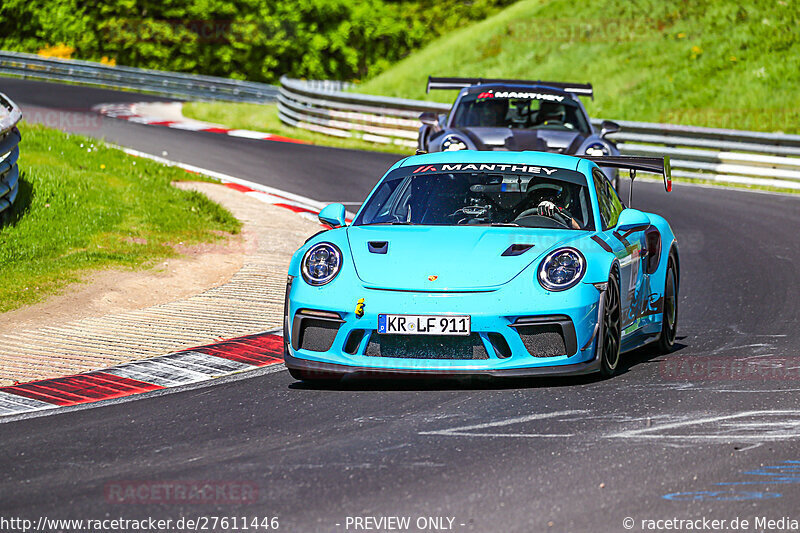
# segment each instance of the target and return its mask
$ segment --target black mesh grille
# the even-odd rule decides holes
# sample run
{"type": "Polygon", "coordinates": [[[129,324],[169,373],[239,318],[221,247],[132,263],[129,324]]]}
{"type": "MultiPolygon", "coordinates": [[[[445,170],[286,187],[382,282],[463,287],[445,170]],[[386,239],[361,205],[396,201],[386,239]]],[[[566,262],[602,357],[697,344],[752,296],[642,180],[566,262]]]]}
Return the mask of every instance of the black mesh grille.
{"type": "Polygon", "coordinates": [[[557,324],[540,324],[520,327],[516,328],[529,354],[535,357],[550,357],[563,355],[567,355],[566,349],[561,327],[557,324]]]}
{"type": "Polygon", "coordinates": [[[416,359],[442,359],[459,360],[488,359],[489,355],[486,351],[479,335],[474,333],[469,336],[388,335],[380,335],[373,331],[365,355],[379,357],[390,357],[416,359]]]}
{"type": "Polygon", "coordinates": [[[300,348],[306,350],[318,352],[323,352],[327,351],[331,348],[340,325],[339,323],[322,320],[309,319],[307,318],[303,320],[300,331],[300,348]]]}

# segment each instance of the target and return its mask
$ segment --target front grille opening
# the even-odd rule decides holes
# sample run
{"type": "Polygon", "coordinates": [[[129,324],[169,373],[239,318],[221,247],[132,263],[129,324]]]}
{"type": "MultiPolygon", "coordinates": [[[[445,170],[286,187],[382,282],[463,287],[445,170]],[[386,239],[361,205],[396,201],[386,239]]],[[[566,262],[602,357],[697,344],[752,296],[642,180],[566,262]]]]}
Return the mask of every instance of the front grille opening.
{"type": "Polygon", "coordinates": [[[365,355],[376,357],[388,357],[416,359],[465,360],[479,360],[488,359],[489,355],[479,335],[474,333],[469,336],[408,335],[380,335],[374,330],[370,337],[365,355]]]}
{"type": "Polygon", "coordinates": [[[300,326],[298,343],[301,349],[317,352],[324,352],[329,350],[332,346],[340,325],[334,322],[304,317],[300,326]]]}
{"type": "Polygon", "coordinates": [[[542,324],[540,325],[534,325],[518,327],[516,329],[530,355],[537,357],[550,357],[567,355],[566,348],[561,326],[557,324],[542,324]]]}
{"type": "Polygon", "coordinates": [[[365,330],[353,330],[349,335],[345,343],[344,350],[347,353],[354,355],[356,354],[363,338],[366,332],[365,330]]]}
{"type": "Polygon", "coordinates": [[[492,332],[488,334],[489,340],[495,352],[499,358],[507,358],[511,356],[511,350],[504,336],[499,333],[492,332]]]}

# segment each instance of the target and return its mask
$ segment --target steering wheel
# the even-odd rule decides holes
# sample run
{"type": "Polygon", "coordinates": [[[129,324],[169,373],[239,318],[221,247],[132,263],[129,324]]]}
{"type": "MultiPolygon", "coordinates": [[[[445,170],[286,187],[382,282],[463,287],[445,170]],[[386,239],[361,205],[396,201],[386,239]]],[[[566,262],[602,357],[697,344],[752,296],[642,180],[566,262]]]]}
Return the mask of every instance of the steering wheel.
{"type": "Polygon", "coordinates": [[[486,205],[467,205],[458,209],[447,217],[453,219],[459,216],[463,217],[458,220],[456,224],[460,225],[474,223],[474,221],[483,220],[490,216],[493,206],[487,203],[486,205]]]}
{"type": "Polygon", "coordinates": [[[554,210],[553,215],[554,216],[550,216],[540,213],[538,207],[530,208],[525,210],[516,217],[515,221],[528,216],[539,216],[549,218],[553,220],[567,228],[571,228],[571,219],[559,212],[558,209],[554,210]]]}

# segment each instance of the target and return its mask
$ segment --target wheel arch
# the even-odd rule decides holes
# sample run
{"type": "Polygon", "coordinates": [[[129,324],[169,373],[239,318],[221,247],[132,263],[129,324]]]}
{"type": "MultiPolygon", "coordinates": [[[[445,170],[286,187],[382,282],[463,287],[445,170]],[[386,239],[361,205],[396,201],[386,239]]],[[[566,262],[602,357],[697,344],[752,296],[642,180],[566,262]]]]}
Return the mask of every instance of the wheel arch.
{"type": "Polygon", "coordinates": [[[671,244],[669,253],[667,257],[668,261],[670,257],[674,258],[676,273],[676,289],[679,293],[680,285],[680,259],[677,241],[673,240],[671,244]]]}

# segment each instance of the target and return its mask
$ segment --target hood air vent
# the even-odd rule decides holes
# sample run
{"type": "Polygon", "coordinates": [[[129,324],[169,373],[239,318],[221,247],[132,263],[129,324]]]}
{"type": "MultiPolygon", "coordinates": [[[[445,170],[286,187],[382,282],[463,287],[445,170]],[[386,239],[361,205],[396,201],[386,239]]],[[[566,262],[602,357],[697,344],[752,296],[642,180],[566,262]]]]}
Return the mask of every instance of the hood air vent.
{"type": "Polygon", "coordinates": [[[388,241],[369,241],[368,244],[368,248],[371,253],[380,254],[387,254],[388,250],[388,241]]]}
{"type": "Polygon", "coordinates": [[[505,256],[517,256],[522,254],[535,246],[532,244],[512,244],[500,255],[505,256]]]}

